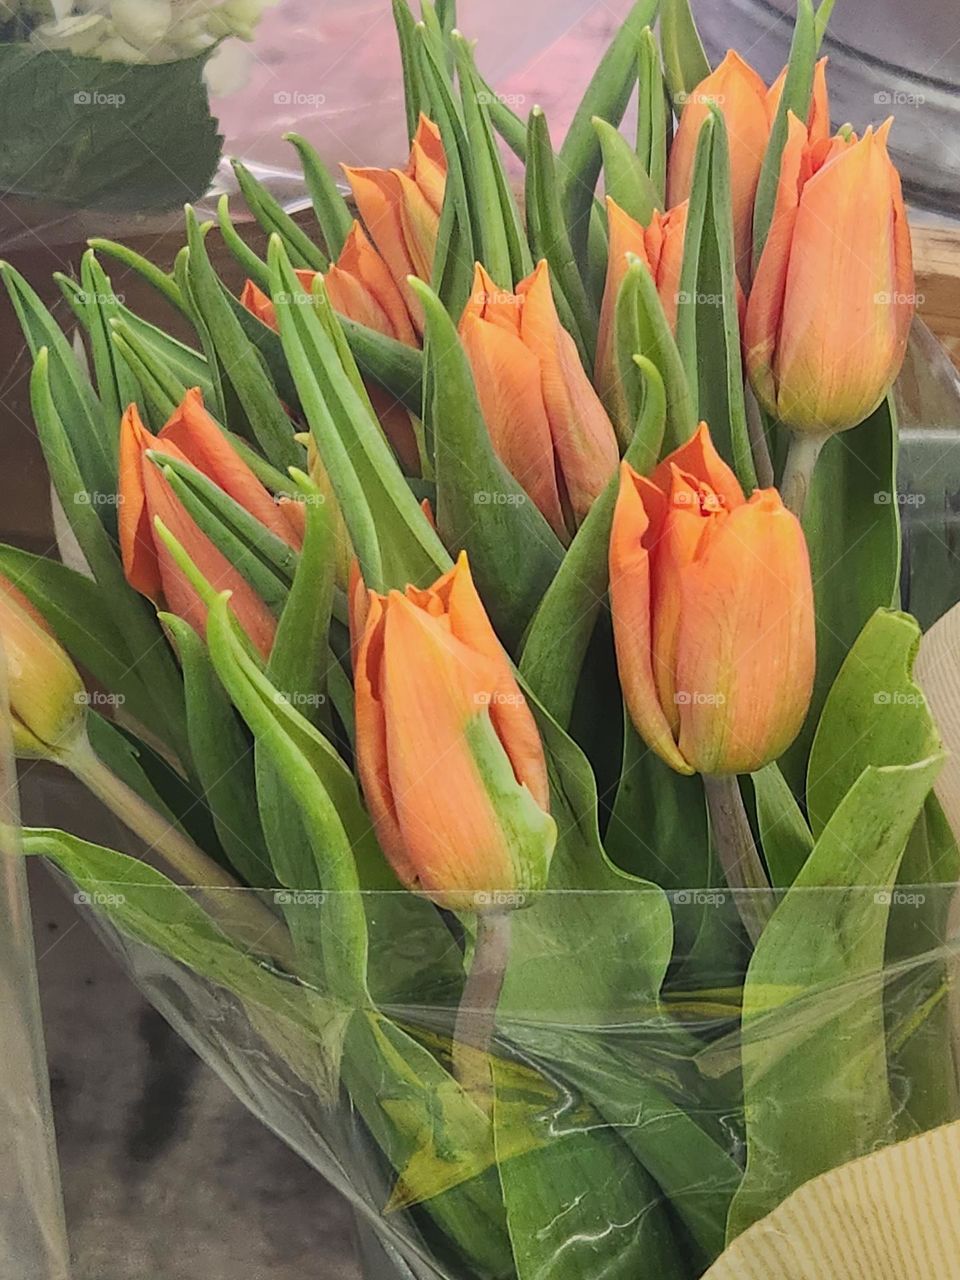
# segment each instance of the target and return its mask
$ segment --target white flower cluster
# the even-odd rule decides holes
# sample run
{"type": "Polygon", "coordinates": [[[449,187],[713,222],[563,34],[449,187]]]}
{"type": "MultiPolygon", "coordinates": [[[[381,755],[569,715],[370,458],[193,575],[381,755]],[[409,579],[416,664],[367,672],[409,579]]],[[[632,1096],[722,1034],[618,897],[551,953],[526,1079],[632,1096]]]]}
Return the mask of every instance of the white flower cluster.
{"type": "Polygon", "coordinates": [[[264,9],[276,4],[278,0],[47,0],[53,16],[33,31],[32,40],[46,49],[64,51],[114,62],[135,63],[163,63],[195,55],[212,49],[228,36],[250,41],[264,9]]]}

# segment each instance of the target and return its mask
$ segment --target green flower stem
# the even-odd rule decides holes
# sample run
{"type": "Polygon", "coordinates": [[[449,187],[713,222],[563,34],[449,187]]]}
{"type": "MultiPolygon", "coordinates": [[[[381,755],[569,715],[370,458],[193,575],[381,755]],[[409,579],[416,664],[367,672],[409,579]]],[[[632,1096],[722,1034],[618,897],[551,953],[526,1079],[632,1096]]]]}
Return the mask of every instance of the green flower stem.
{"type": "Polygon", "coordinates": [[[57,760],[68,769],[132,831],[163,859],[189,886],[198,888],[207,907],[225,933],[255,954],[268,955],[290,970],[296,971],[296,958],[288,935],[281,921],[261,903],[253,892],[243,890],[233,878],[178,829],[174,827],[100,760],[85,737],[57,760]]]}
{"type": "Polygon", "coordinates": [[[736,775],[715,776],[703,775],[714,846],[728,885],[734,895],[740,917],[752,942],[757,943],[776,906],[775,897],[754,840],[736,775]]]}
{"type": "Polygon", "coordinates": [[[490,1115],[493,1109],[493,1083],[489,1057],[495,1026],[497,1009],[504,982],[510,951],[512,931],[512,919],[510,909],[479,913],[472,965],[464,989],[455,1024],[453,1048],[454,1075],[467,1093],[490,1115]]]}
{"type": "Polygon", "coordinates": [[[803,515],[809,493],[816,464],[824,445],[830,437],[830,433],[816,434],[805,432],[794,432],[791,436],[781,487],[781,493],[784,504],[801,520],[803,515]]]}
{"type": "Polygon", "coordinates": [[[759,488],[764,489],[773,487],[775,483],[774,471],[763,420],[758,402],[749,384],[745,387],[745,404],[748,434],[759,488]]]}

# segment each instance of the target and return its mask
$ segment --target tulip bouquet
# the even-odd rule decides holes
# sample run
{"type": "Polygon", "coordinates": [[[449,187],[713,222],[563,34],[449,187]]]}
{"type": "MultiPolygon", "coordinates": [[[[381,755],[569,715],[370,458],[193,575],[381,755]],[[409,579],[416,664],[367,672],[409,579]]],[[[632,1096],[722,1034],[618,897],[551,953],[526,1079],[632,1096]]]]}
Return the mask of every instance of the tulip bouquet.
{"type": "MultiPolygon", "coordinates": [[[[960,1117],[951,990],[957,947],[950,911],[960,858],[946,815],[941,730],[912,671],[921,629],[897,605],[900,548],[892,398],[914,310],[909,230],[883,122],[863,135],[831,128],[821,41],[830,5],[801,0],[789,66],[771,88],[734,52],[711,70],[685,0],[654,0],[639,0],[614,38],[558,151],[539,108],[521,121],[483,80],[448,4],[396,2],[411,149],[403,169],[344,168],[351,199],[298,136],[316,225],[292,220],[241,165],[237,175],[251,210],[271,236],[265,261],[239,236],[224,200],[218,230],[248,278],[239,297],[218,277],[194,212],[172,274],[114,242],[94,241],[78,280],[59,278],[82,335],[82,355],[14,269],[2,271],[33,358],[32,405],[57,497],[74,536],[72,567],[0,546],[0,617],[17,754],[68,768],[145,842],[135,857],[55,830],[25,830],[24,851],[50,859],[77,886],[162,1009],[256,1111],[356,1202],[378,1243],[370,1275],[464,1280],[696,1280],[735,1242],[737,1274],[801,1276],[814,1204],[839,1275],[846,1219],[870,1219],[869,1171],[823,1176],[960,1117]],[[138,270],[193,329],[187,345],[119,303],[102,259],[138,270]],[[508,180],[500,140],[524,162],[522,199],[508,180]],[[620,131],[631,98],[638,104],[636,137],[620,131]]],[[[928,693],[948,662],[926,662],[928,693]]]]}

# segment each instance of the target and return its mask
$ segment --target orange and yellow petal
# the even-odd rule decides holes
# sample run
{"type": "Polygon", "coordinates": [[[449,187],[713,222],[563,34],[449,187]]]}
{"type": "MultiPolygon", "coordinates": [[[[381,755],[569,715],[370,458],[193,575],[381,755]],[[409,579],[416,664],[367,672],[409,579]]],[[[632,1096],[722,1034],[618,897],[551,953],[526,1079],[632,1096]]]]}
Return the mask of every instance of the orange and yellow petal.
{"type": "Polygon", "coordinates": [[[625,700],[632,722],[643,739],[671,767],[683,774],[693,771],[681,755],[659,698],[653,665],[652,567],[649,534],[662,526],[664,502],[662,492],[636,474],[625,461],[621,465],[618,497],[612,526],[609,552],[610,594],[618,668],[625,700]]]}
{"type": "Polygon", "coordinates": [[[521,336],[525,346],[536,355],[540,366],[540,386],[550,426],[558,470],[577,523],[581,522],[615,471],[619,460],[619,451],[613,426],[596,392],[586,375],[574,341],[560,323],[553,299],[547,266],[544,260],[518,288],[524,299],[521,316],[521,336]]]}
{"type": "Polygon", "coordinates": [[[798,734],[809,706],[815,666],[814,616],[810,570],[805,539],[797,519],[785,509],[775,489],[755,492],[746,504],[709,525],[695,563],[685,570],[682,582],[684,598],[677,655],[677,686],[681,689],[679,750],[699,772],[710,774],[750,773],[778,758],[798,734]]]}
{"type": "Polygon", "coordinates": [[[220,428],[205,408],[200,390],[195,388],[187,392],[183,401],[160,431],[158,438],[161,449],[173,445],[187,461],[212,481],[265,527],[290,545],[296,545],[289,523],[284,518],[270,494],[229,442],[220,428]]]}
{"type": "Polygon", "coordinates": [[[482,414],[487,425],[494,451],[561,538],[567,537],[556,477],[553,437],[541,389],[540,362],[515,333],[472,314],[464,317],[460,327],[461,338],[472,370],[482,414]]]}
{"type": "Polygon", "coordinates": [[[398,593],[391,593],[385,604],[382,685],[390,789],[405,850],[416,871],[417,884],[429,893],[458,894],[511,885],[514,877],[511,857],[493,804],[464,735],[471,717],[484,713],[485,662],[452,635],[444,619],[432,616],[398,593]]]}
{"type": "Polygon", "coordinates": [[[894,295],[898,285],[895,261],[896,249],[889,160],[883,143],[871,133],[829,161],[804,186],[793,234],[775,368],[779,415],[792,425],[813,430],[841,430],[859,423],[876,408],[899,370],[902,357],[903,330],[895,315],[894,295]],[[823,290],[823,280],[831,280],[831,290],[823,290]]]}

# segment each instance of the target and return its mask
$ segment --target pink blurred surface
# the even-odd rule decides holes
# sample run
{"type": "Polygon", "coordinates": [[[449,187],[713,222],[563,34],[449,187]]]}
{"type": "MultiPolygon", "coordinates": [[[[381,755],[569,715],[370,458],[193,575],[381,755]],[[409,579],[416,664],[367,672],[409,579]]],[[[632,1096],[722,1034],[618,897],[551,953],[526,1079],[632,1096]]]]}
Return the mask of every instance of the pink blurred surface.
{"type": "MultiPolygon", "coordinates": [[[[254,63],[246,89],[215,102],[228,153],[269,168],[293,169],[291,148],[280,140],[285,131],[304,133],[331,166],[337,163],[388,165],[404,162],[406,142],[400,62],[389,0],[284,0],[264,17],[253,49],[254,63]]],[[[477,43],[477,63],[493,87],[524,116],[535,103],[543,106],[554,135],[560,137],[611,35],[630,7],[629,0],[513,0],[461,0],[458,11],[459,28],[477,43]]]]}

